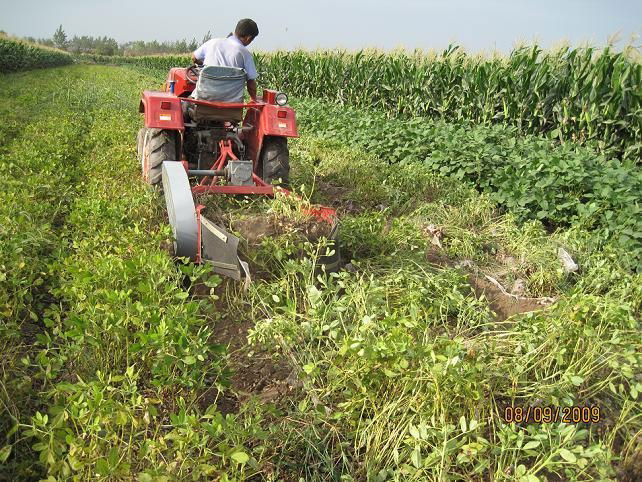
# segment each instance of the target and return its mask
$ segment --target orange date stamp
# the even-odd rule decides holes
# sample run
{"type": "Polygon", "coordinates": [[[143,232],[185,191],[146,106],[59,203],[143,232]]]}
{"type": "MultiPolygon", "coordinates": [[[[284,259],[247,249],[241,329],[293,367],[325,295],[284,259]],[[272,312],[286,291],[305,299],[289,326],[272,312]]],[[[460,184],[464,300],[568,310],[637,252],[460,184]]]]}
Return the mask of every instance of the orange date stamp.
{"type": "Polygon", "coordinates": [[[582,423],[588,424],[599,423],[602,419],[602,414],[599,406],[595,405],[591,406],[572,406],[568,407],[550,406],[513,406],[509,405],[504,408],[502,416],[505,423],[532,424],[557,423],[577,424],[582,423]]]}

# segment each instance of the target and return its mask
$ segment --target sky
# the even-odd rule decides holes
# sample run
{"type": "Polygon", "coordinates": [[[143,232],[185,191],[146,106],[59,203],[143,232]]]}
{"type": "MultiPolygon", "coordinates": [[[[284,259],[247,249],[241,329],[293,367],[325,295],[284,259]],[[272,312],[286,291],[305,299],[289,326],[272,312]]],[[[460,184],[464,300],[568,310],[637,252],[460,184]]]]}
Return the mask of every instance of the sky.
{"type": "MultiPolygon", "coordinates": [[[[248,17],[257,21],[261,35],[250,45],[253,50],[336,48],[355,49],[370,47],[385,49],[404,48],[408,49],[441,50],[453,42],[472,52],[508,51],[518,43],[538,43],[547,49],[564,43],[603,46],[613,34],[618,34],[619,45],[631,43],[632,35],[642,35],[642,0],[397,0],[393,1],[335,0],[311,2],[302,0],[257,1],[253,0],[236,1],[114,0],[108,1],[82,0],[0,0],[0,29],[16,36],[50,37],[61,23],[67,35],[109,36],[121,43],[132,40],[174,40],[195,38],[200,41],[209,29],[214,37],[224,36],[233,29],[238,19],[248,17]]],[[[633,39],[633,45],[642,45],[642,39],[633,39]]]]}

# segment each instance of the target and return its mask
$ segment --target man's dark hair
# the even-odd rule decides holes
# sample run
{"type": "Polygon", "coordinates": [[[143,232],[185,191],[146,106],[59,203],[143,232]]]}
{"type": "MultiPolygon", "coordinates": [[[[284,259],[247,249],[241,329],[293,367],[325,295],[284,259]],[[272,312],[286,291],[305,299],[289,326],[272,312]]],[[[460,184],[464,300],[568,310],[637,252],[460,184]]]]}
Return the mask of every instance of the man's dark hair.
{"type": "Polygon", "coordinates": [[[253,38],[259,35],[259,31],[258,26],[253,20],[249,19],[241,19],[237,24],[234,32],[237,38],[249,36],[253,38]]]}

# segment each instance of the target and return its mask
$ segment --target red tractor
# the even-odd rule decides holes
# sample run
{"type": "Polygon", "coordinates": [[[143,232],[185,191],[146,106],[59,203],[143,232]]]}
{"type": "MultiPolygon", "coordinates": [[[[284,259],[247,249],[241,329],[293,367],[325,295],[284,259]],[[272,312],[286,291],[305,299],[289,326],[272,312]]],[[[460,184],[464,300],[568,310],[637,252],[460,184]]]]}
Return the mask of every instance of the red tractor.
{"type": "MultiPolygon", "coordinates": [[[[144,114],[145,126],[138,132],[138,153],[144,179],[152,185],[162,184],[174,237],[175,255],[189,258],[198,263],[208,260],[217,272],[240,280],[243,270],[248,276],[247,267],[237,256],[238,238],[205,218],[201,213],[202,206],[194,204],[194,195],[211,194],[242,195],[273,195],[277,189],[289,194],[284,187],[288,185],[290,168],[287,137],[298,137],[295,113],[287,104],[287,95],[264,88],[261,98],[249,103],[203,99],[194,94],[204,77],[204,71],[195,66],[170,69],[163,91],[143,91],[139,111],[144,114]]],[[[332,235],[336,247],[336,213],[332,208],[316,207],[309,210],[310,215],[333,225],[332,235]]],[[[338,248],[321,261],[330,269],[336,269],[339,261],[338,248]]],[[[225,87],[224,76],[214,80],[225,87]]]]}

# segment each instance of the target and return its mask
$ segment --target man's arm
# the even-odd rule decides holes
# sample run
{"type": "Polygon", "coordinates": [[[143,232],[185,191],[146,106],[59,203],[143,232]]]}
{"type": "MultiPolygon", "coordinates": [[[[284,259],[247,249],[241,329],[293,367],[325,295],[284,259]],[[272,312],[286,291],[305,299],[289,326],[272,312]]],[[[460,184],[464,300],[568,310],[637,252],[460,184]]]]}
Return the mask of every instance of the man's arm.
{"type": "Polygon", "coordinates": [[[243,63],[247,76],[247,89],[250,96],[253,101],[256,101],[257,89],[257,85],[256,81],[258,74],[254,62],[252,54],[248,50],[244,48],[243,51],[244,58],[243,63]]]}
{"type": "Polygon", "coordinates": [[[203,64],[205,57],[206,49],[208,44],[213,42],[212,41],[215,39],[210,39],[210,40],[206,42],[196,49],[192,54],[192,62],[195,64],[199,65],[203,65],[203,64]]]}
{"type": "Polygon", "coordinates": [[[252,101],[256,101],[257,91],[257,85],[256,80],[252,79],[248,79],[247,82],[247,89],[252,101]]]}

